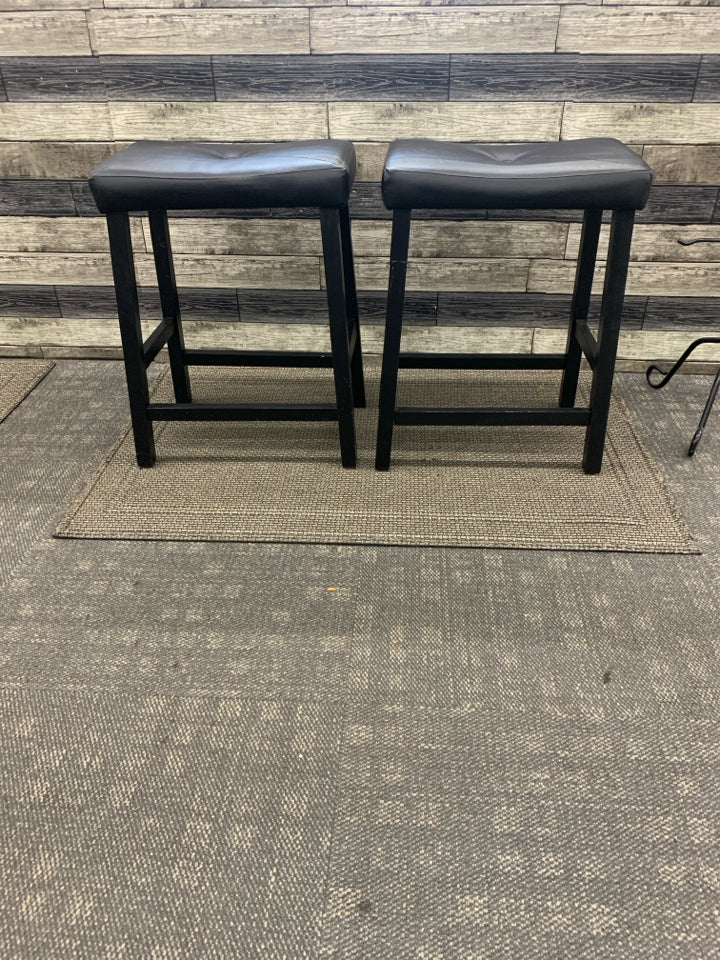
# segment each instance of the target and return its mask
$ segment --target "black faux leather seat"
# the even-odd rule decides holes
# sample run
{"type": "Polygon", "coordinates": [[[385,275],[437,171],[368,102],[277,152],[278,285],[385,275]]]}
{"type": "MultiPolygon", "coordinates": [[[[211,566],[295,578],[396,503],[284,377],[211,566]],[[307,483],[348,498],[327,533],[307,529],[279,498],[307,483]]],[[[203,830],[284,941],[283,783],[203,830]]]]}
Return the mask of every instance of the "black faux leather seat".
{"type": "MultiPolygon", "coordinates": [[[[153,421],[162,420],[337,420],[342,466],[356,466],[354,408],[366,404],[348,200],[356,169],[355,150],[350,141],[311,140],[266,144],[230,144],[153,141],[137,142],[110,157],[92,172],[88,182],[99,210],[106,214],[136,456],[139,466],[152,467],[156,458],[153,421]],[[219,210],[314,207],[319,215],[330,332],[330,351],[194,349],[185,346],[172,254],[168,210],[219,210]],[[191,365],[235,365],[279,367],[333,367],[336,403],[201,403],[194,400],[188,370],[191,365]],[[129,213],[147,212],[162,310],[161,322],[145,341],[142,336],[129,213]],[[147,367],[167,344],[175,403],[150,401],[147,367]]],[[[287,324],[287,340],[292,342],[293,324],[287,324]]]]}
{"type": "Polygon", "coordinates": [[[476,425],[493,424],[558,424],[586,426],[583,469],[590,474],[601,470],[635,212],[646,205],[653,173],[645,162],[620,141],[610,138],[590,138],[574,141],[515,144],[473,144],[420,139],[399,140],[389,146],[381,187],[385,205],[393,211],[387,314],[380,394],[375,469],[388,470],[390,463],[394,424],[476,425]],[[412,209],[460,210],[545,210],[570,209],[583,211],[583,225],[565,353],[546,354],[448,353],[401,353],[401,338],[412,209]],[[558,407],[504,408],[476,408],[396,407],[399,367],[490,369],[554,369],[562,371],[558,407]],[[613,211],[597,337],[587,323],[603,210],[613,211]],[[589,404],[585,407],[575,406],[581,359],[584,354],[593,372],[589,404]]]}
{"type": "Polygon", "coordinates": [[[89,185],[99,210],[105,213],[124,210],[169,209],[199,209],[273,207],[340,207],[347,203],[356,170],[356,158],[352,142],[337,140],[309,140],[285,143],[251,144],[142,141],[133,144],[110,157],[90,174],[89,185]]]}
{"type": "Polygon", "coordinates": [[[544,209],[642,209],[647,202],[652,176],[649,166],[625,144],[613,138],[587,138],[582,140],[518,144],[476,144],[417,139],[395,141],[388,150],[382,182],[383,199],[387,208],[544,209]]]}

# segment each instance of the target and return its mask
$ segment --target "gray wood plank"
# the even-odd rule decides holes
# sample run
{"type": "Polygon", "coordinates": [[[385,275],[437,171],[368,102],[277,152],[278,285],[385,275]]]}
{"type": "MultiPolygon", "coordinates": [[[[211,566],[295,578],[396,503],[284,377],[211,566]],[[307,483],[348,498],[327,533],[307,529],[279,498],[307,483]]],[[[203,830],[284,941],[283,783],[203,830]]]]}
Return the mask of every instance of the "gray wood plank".
{"type": "Polygon", "coordinates": [[[123,145],[106,142],[89,143],[81,142],[64,143],[55,141],[45,142],[15,141],[17,142],[0,142],[0,177],[47,178],[66,179],[74,177],[85,177],[103,160],[123,145]]]}
{"type": "Polygon", "coordinates": [[[720,100],[720,56],[704,55],[701,61],[694,97],[696,101],[716,101],[720,100]]]}
{"type": "Polygon", "coordinates": [[[0,13],[0,56],[17,56],[20,50],[26,56],[79,56],[92,54],[86,16],[83,10],[54,10],[46,11],[35,10],[28,12],[0,13]]]}
{"type": "Polygon", "coordinates": [[[70,182],[46,179],[0,179],[0,216],[65,215],[75,215],[75,209],[70,182]]]}
{"type": "Polygon", "coordinates": [[[112,100],[131,101],[135,100],[148,101],[158,100],[171,101],[210,101],[215,99],[213,76],[210,56],[205,55],[183,56],[106,56],[99,57],[108,97],[112,100]]]}
{"type": "Polygon", "coordinates": [[[445,55],[408,56],[400,55],[347,55],[268,56],[217,56],[212,59],[218,100],[428,100],[446,100],[448,96],[449,72],[449,57],[445,55]]]}
{"type": "Polygon", "coordinates": [[[655,183],[666,181],[689,184],[720,184],[720,145],[664,145],[648,145],[643,148],[642,156],[653,169],[655,183]]]}
{"type": "Polygon", "coordinates": [[[611,50],[616,53],[656,54],[659,49],[665,54],[720,53],[720,20],[715,9],[682,6],[662,7],[645,6],[639,7],[591,7],[580,4],[568,4],[561,8],[556,48],[558,52],[605,53],[611,50]]]}
{"type": "Polygon", "coordinates": [[[79,101],[83,102],[102,101],[106,99],[105,83],[98,58],[93,56],[73,57],[6,57],[0,60],[0,69],[5,80],[9,101],[79,101]]]}
{"type": "Polygon", "coordinates": [[[107,141],[113,139],[107,103],[94,102],[70,103],[5,102],[0,104],[0,139],[11,141],[45,141],[49,140],[66,141],[107,141]]]}
{"type": "MultiPolygon", "coordinates": [[[[516,293],[450,293],[440,292],[438,299],[438,323],[442,325],[473,325],[500,324],[529,327],[566,327],[570,316],[571,294],[516,293]]],[[[641,328],[647,297],[626,297],[623,314],[623,327],[641,328]]],[[[596,318],[599,314],[600,296],[592,296],[590,316],[596,318]]]]}
{"type": "Polygon", "coordinates": [[[561,139],[572,139],[590,136],[613,136],[625,141],[645,144],[658,143],[717,143],[720,139],[720,112],[714,104],[706,103],[673,104],[669,103],[643,103],[623,104],[567,102],[563,113],[561,139]]]}
{"type": "Polygon", "coordinates": [[[0,101],[6,101],[8,98],[3,76],[1,68],[0,66],[0,101]]]}
{"type": "Polygon", "coordinates": [[[708,334],[720,333],[720,297],[649,297],[643,326],[643,330],[666,329],[674,329],[685,326],[697,329],[708,327],[708,334]]]}
{"type": "Polygon", "coordinates": [[[0,316],[8,317],[39,316],[60,316],[60,309],[54,288],[46,286],[27,284],[29,285],[0,284],[0,316]]]}
{"type": "Polygon", "coordinates": [[[529,90],[533,99],[540,101],[563,100],[672,102],[692,100],[699,61],[699,56],[686,57],[642,56],[604,54],[538,54],[451,55],[451,100],[529,100],[529,90]]]}

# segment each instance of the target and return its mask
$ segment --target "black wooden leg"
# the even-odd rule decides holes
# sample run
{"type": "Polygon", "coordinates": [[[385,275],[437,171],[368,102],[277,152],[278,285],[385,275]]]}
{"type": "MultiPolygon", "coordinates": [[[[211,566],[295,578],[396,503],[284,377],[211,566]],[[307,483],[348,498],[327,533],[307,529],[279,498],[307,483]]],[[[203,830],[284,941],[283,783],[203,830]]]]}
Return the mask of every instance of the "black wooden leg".
{"type": "Polygon", "coordinates": [[[168,341],[168,351],[176,403],[192,403],[190,383],[184,360],[185,349],[169,231],[166,210],[153,210],[148,213],[163,320],[172,324],[173,332],[168,341]]]}
{"type": "Polygon", "coordinates": [[[586,433],[583,466],[584,471],[590,475],[601,471],[613,379],[634,222],[634,210],[622,210],[613,212],[604,287],[598,333],[598,354],[593,376],[590,401],[590,420],[586,433]]]}
{"type": "Polygon", "coordinates": [[[342,248],[343,267],[348,326],[350,336],[355,330],[355,337],[351,352],[351,367],[354,407],[365,407],[366,403],[358,303],[354,265],[349,209],[346,206],[340,209],[340,217],[342,248]]]}
{"type": "Polygon", "coordinates": [[[577,264],[566,351],[566,358],[560,393],[559,406],[564,407],[574,407],[582,354],[580,345],[576,337],[576,324],[578,320],[587,320],[588,316],[602,217],[602,210],[585,210],[580,247],[577,264]]]}
{"type": "Polygon", "coordinates": [[[320,215],[329,317],[331,343],[340,439],[342,465],[348,469],[356,466],[356,451],[353,406],[353,395],[345,286],[344,282],[341,231],[339,211],[334,208],[320,209],[320,215]]]}
{"type": "Polygon", "coordinates": [[[395,209],[393,217],[389,280],[385,334],[380,389],[378,426],[375,468],[382,471],[388,470],[390,465],[400,351],[411,216],[411,210],[395,209]]]}
{"type": "Polygon", "coordinates": [[[111,257],[126,375],[137,462],[140,467],[151,467],[155,461],[155,449],[152,424],[148,417],[149,390],[143,350],[143,343],[128,213],[108,213],[107,219],[111,257]]]}

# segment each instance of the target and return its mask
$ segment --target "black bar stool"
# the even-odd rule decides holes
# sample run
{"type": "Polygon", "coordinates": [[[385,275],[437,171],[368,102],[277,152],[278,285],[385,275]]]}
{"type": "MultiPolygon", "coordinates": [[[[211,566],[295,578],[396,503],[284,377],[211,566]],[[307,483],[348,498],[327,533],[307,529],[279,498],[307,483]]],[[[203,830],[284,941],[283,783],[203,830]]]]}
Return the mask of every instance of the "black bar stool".
{"type": "Polygon", "coordinates": [[[230,144],[152,141],[137,142],[104,161],[91,174],[89,184],[99,210],[106,214],[137,461],[142,468],[155,464],[153,420],[338,420],[343,467],[356,466],[354,407],[366,404],[348,202],[356,168],[355,147],[348,141],[318,140],[269,144],[230,144]],[[184,343],[167,218],[167,210],[263,208],[315,207],[319,210],[328,300],[331,352],[186,349],[184,343]],[[194,403],[187,368],[192,365],[223,365],[333,367],[335,383],[336,404],[287,404],[194,403]],[[143,343],[129,221],[129,212],[148,212],[163,319],[143,343]],[[146,368],[167,343],[175,403],[150,403],[146,368]]]}
{"type": "Polygon", "coordinates": [[[593,474],[601,469],[635,211],[645,207],[653,174],[647,164],[625,145],[614,139],[596,138],[573,141],[519,144],[468,144],[415,139],[391,143],[384,168],[382,188],[385,206],[393,211],[390,272],[375,469],[389,469],[394,424],[567,424],[586,425],[583,471],[593,474]],[[412,209],[581,209],[584,217],[566,351],[562,354],[400,353],[400,345],[412,209]],[[460,408],[396,407],[398,367],[490,369],[561,369],[563,374],[558,407],[516,408],[460,408]],[[610,241],[597,341],[588,327],[587,318],[603,210],[612,210],[610,241]],[[590,405],[583,408],[574,406],[582,354],[593,369],[590,405]]]}

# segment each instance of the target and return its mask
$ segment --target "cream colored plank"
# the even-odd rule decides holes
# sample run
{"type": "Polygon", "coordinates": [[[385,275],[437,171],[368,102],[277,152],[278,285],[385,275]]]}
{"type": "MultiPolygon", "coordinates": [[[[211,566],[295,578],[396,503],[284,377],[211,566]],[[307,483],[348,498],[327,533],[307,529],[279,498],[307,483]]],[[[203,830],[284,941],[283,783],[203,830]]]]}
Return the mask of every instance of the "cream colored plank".
{"type": "Polygon", "coordinates": [[[81,11],[58,12],[54,10],[46,12],[38,11],[0,14],[0,56],[72,56],[87,55],[91,53],[90,37],[85,13],[81,11]]]}
{"type": "Polygon", "coordinates": [[[428,136],[445,140],[482,140],[505,141],[527,140],[536,141],[557,139],[559,135],[562,110],[561,103],[491,102],[421,102],[403,103],[381,102],[334,102],[328,104],[330,137],[383,141],[405,137],[428,136]]]}
{"type": "MultiPolygon", "coordinates": [[[[96,320],[65,318],[0,318],[0,345],[58,345],[66,347],[120,346],[119,328],[116,320],[96,320]]],[[[150,332],[149,328],[145,328],[144,333],[150,332]]],[[[43,349],[43,355],[48,355],[43,349]]]]}
{"type": "Polygon", "coordinates": [[[366,8],[339,10],[311,9],[310,21],[312,53],[336,53],[393,52],[402,53],[525,52],[554,51],[560,6],[502,5],[498,6],[429,8],[425,5],[408,8],[386,7],[375,10],[366,8]]]}
{"type": "MultiPolygon", "coordinates": [[[[137,8],[146,9],[152,5],[153,10],[202,8],[206,9],[241,8],[256,8],[262,6],[259,0],[104,0],[104,4],[96,1],[97,5],[103,5],[107,9],[119,8],[124,9],[133,9],[137,8]]],[[[308,7],[308,0],[271,0],[270,6],[275,8],[308,7]]],[[[345,6],[345,0],[312,0],[312,6],[317,7],[345,6]]],[[[31,4],[35,0],[25,0],[31,4]]],[[[46,0],[47,3],[55,0],[46,0]]],[[[69,3],[76,0],[68,0],[69,3]]]]}
{"type": "MultiPolygon", "coordinates": [[[[636,262],[630,264],[626,291],[628,295],[707,297],[720,296],[720,263],[676,263],[636,262]]],[[[533,260],[530,265],[528,292],[565,293],[572,291],[575,267],[571,261],[533,260]]],[[[604,267],[601,263],[596,270],[594,288],[595,292],[601,292],[604,275],[604,267]]]]}
{"type": "Polygon", "coordinates": [[[665,54],[720,53],[720,18],[716,9],[681,6],[666,7],[646,6],[615,8],[604,6],[599,8],[571,4],[562,7],[557,40],[557,52],[603,53],[628,53],[665,54]]]}
{"type": "Polygon", "coordinates": [[[114,152],[127,144],[116,144],[108,142],[45,142],[21,141],[0,143],[0,177],[83,179],[100,163],[114,152]]]}
{"type": "MultiPolygon", "coordinates": [[[[407,288],[414,290],[449,291],[525,291],[527,282],[529,261],[514,259],[501,260],[457,259],[446,258],[441,260],[411,260],[408,265],[407,288]]],[[[380,258],[358,258],[356,265],[358,287],[362,289],[382,290],[387,288],[389,269],[388,257],[380,258]]]]}
{"type": "Polygon", "coordinates": [[[119,140],[134,140],[148,138],[219,141],[276,141],[299,138],[323,138],[328,136],[326,110],[323,103],[249,103],[183,102],[173,103],[151,102],[116,102],[108,104],[115,138],[119,140]]]}
{"type": "Polygon", "coordinates": [[[55,139],[59,141],[92,140],[106,141],[112,139],[108,106],[104,103],[51,103],[29,102],[11,103],[1,102],[0,107],[0,139],[8,141],[26,141],[55,139]]]}
{"type": "Polygon", "coordinates": [[[99,285],[113,283],[109,255],[68,253],[62,254],[23,254],[5,253],[0,255],[0,283],[17,284],[58,284],[99,285]]]}
{"type": "Polygon", "coordinates": [[[356,142],[355,146],[357,158],[357,170],[356,181],[381,182],[385,159],[389,144],[385,142],[381,143],[370,143],[356,142]]]}
{"type": "Polygon", "coordinates": [[[648,145],[644,147],[642,156],[653,169],[655,182],[670,182],[712,184],[720,183],[720,145],[648,145]]]}
{"type": "Polygon", "coordinates": [[[200,52],[204,54],[309,53],[309,29],[307,9],[256,7],[252,9],[214,10],[195,9],[172,11],[145,9],[141,11],[90,11],[89,18],[94,50],[100,54],[194,54],[200,52]]]}
{"type": "Polygon", "coordinates": [[[25,11],[39,11],[50,10],[54,11],[69,10],[84,10],[94,8],[102,8],[104,0],[0,0],[0,11],[18,12],[25,11]]]}
{"type": "MultiPolygon", "coordinates": [[[[707,336],[707,331],[653,331],[621,330],[618,351],[618,361],[641,361],[645,364],[659,360],[676,360],[696,337],[707,336]]],[[[566,335],[564,331],[544,328],[539,328],[535,332],[533,352],[539,353],[564,351],[566,335]]],[[[704,345],[698,349],[696,356],[702,364],[712,360],[720,361],[720,345],[704,345]]]]}
{"type": "Polygon", "coordinates": [[[643,103],[635,104],[589,103],[567,102],[563,116],[561,139],[572,139],[591,136],[610,136],[625,140],[631,139],[649,144],[654,143],[713,143],[720,140],[720,111],[715,103],[643,103]]]}
{"type": "MultiPolygon", "coordinates": [[[[0,250],[19,253],[36,252],[55,252],[108,253],[107,225],[103,217],[3,217],[1,222],[0,239],[0,250]]],[[[141,222],[138,218],[131,218],[131,230],[135,251],[144,252],[146,248],[141,222]]]]}
{"type": "MultiPolygon", "coordinates": [[[[13,345],[4,345],[0,344],[0,357],[8,358],[10,357],[39,358],[43,358],[43,351],[40,345],[27,344],[13,345]]],[[[3,321],[0,317],[0,329],[1,331],[3,321]]]]}
{"type": "MultiPolygon", "coordinates": [[[[679,225],[637,224],[634,229],[631,253],[631,261],[690,262],[707,262],[720,261],[720,225],[679,225]],[[708,238],[712,241],[708,243],[699,242],[688,246],[679,243],[678,240],[692,240],[700,238],[708,238]]],[[[581,230],[581,224],[572,224],[569,231],[566,256],[574,260],[578,255],[581,230]]],[[[606,254],[609,231],[607,224],[601,231],[599,254],[604,258],[606,254]]]]}
{"type": "MultiPolygon", "coordinates": [[[[318,257],[322,256],[322,245],[319,222],[315,220],[276,220],[216,219],[183,217],[170,220],[171,243],[175,254],[185,253],[199,255],[279,256],[286,255],[318,257]]],[[[149,228],[144,222],[148,250],[152,249],[149,228]]]]}
{"type": "MultiPolygon", "coordinates": [[[[320,289],[320,263],[317,257],[250,257],[244,256],[196,257],[182,254],[174,257],[177,280],[178,284],[202,287],[236,287],[258,289],[320,289]]],[[[145,258],[138,259],[138,279],[141,284],[154,284],[154,267],[151,257],[145,258]]]]}

